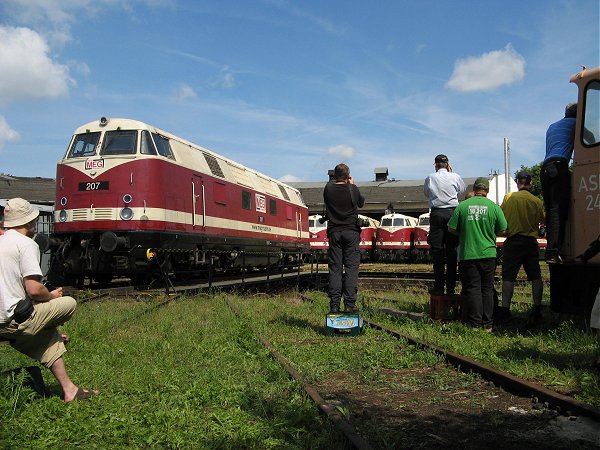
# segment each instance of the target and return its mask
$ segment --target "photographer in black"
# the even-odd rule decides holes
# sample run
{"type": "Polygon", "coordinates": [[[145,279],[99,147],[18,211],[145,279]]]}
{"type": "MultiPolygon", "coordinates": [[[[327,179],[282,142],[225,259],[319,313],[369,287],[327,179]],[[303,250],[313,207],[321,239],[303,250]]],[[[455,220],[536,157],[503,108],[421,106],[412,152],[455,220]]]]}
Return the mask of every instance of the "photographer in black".
{"type": "Polygon", "coordinates": [[[364,205],[364,199],[350,174],[350,170],[346,164],[341,163],[334,168],[334,179],[326,185],[323,194],[328,222],[327,232],[329,240],[328,260],[329,274],[328,294],[330,299],[330,313],[339,313],[341,298],[343,293],[345,311],[353,313],[358,311],[355,304],[356,300],[360,254],[359,246],[361,229],[358,220],[358,209],[364,205]]]}

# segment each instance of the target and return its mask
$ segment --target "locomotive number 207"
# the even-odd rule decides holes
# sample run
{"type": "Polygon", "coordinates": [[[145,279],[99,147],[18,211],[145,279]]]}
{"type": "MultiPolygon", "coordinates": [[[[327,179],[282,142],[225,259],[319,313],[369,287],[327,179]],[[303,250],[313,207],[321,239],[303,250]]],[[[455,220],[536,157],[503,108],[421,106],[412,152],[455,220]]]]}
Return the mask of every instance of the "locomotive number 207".
{"type": "Polygon", "coordinates": [[[104,190],[108,190],[109,186],[109,182],[107,181],[97,181],[95,182],[81,182],[80,181],[78,190],[81,191],[87,191],[104,190]]]}

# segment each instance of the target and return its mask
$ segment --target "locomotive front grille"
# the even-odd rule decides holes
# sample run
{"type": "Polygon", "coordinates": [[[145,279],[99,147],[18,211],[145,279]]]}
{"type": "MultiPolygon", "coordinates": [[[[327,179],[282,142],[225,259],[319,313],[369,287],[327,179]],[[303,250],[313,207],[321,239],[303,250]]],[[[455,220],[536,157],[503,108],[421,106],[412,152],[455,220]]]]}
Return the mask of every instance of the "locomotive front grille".
{"type": "Polygon", "coordinates": [[[73,222],[81,221],[100,220],[114,220],[113,214],[113,210],[110,208],[96,208],[92,209],[88,208],[84,208],[80,209],[76,209],[72,210],[72,218],[73,222]]]}
{"type": "Polygon", "coordinates": [[[113,213],[111,208],[97,208],[93,210],[94,214],[93,220],[113,220],[113,213]]]}
{"type": "Polygon", "coordinates": [[[88,213],[89,209],[74,209],[72,212],[72,219],[74,222],[77,221],[84,221],[88,220],[88,213]]]}

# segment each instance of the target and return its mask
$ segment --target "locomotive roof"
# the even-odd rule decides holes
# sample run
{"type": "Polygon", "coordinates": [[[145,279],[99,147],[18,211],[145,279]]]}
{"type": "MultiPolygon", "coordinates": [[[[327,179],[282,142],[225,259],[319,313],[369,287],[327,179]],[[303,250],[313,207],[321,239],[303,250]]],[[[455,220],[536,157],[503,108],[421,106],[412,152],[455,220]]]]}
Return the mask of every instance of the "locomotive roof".
{"type": "Polygon", "coordinates": [[[107,121],[105,125],[99,124],[101,119],[83,124],[75,130],[75,134],[81,134],[92,131],[101,131],[123,129],[141,129],[156,133],[167,138],[180,142],[199,151],[205,152],[226,162],[236,166],[277,183],[285,186],[299,193],[297,188],[287,183],[278,180],[240,163],[199,145],[152,125],[138,120],[125,118],[106,118],[107,121]]]}

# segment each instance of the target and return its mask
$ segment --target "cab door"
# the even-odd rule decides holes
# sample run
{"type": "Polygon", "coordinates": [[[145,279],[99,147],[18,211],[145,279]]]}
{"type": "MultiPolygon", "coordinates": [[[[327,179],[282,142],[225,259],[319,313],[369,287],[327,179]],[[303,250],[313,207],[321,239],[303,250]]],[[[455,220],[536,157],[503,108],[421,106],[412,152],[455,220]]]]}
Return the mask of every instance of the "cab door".
{"type": "Polygon", "coordinates": [[[205,217],[206,209],[203,180],[201,176],[194,174],[191,181],[192,210],[192,225],[193,229],[197,229],[205,227],[205,217]]]}

